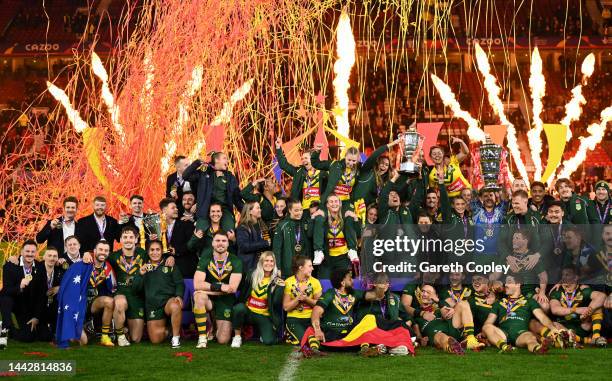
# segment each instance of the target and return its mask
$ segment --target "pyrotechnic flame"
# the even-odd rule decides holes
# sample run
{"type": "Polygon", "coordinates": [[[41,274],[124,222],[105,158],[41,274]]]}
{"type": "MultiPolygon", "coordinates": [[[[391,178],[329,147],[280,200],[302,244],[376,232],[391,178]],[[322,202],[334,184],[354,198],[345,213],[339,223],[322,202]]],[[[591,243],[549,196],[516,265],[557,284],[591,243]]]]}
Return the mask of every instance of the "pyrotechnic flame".
{"type": "Polygon", "coordinates": [[[123,127],[119,121],[119,117],[120,111],[119,106],[115,103],[113,94],[112,94],[108,85],[108,75],[98,55],[92,51],[92,68],[94,73],[102,82],[102,88],[101,92],[102,98],[109,111],[111,118],[111,120],[116,132],[120,138],[122,142],[125,142],[125,133],[123,127]]]}
{"type": "Polygon", "coordinates": [[[49,91],[54,98],[61,103],[65,110],[67,115],[68,119],[73,126],[77,133],[81,133],[88,127],[87,123],[81,118],[79,112],[75,110],[72,106],[70,101],[65,91],[59,88],[51,83],[47,81],[46,83],[49,91]]]}
{"type": "Polygon", "coordinates": [[[483,143],[487,140],[484,132],[479,126],[478,121],[471,116],[470,113],[462,109],[460,105],[457,101],[455,95],[449,86],[444,83],[441,79],[434,74],[431,74],[431,78],[434,85],[441,97],[443,104],[451,109],[455,117],[463,119],[468,125],[467,133],[471,142],[481,142],[483,143]]]}
{"type": "MultiPolygon", "coordinates": [[[[253,77],[245,82],[231,95],[230,100],[225,102],[221,111],[214,119],[211,124],[211,126],[216,126],[230,122],[235,104],[244,99],[246,95],[250,92],[253,82],[253,77]]],[[[197,141],[188,158],[192,161],[198,158],[201,152],[204,150],[206,142],[204,136],[197,141]]]]}
{"type": "Polygon", "coordinates": [[[151,103],[153,96],[153,83],[155,76],[155,68],[151,61],[151,52],[152,51],[148,50],[145,55],[143,63],[145,68],[145,83],[143,87],[141,96],[140,101],[143,107],[145,120],[145,129],[151,128],[151,103]]]}
{"type": "Polygon", "coordinates": [[[497,85],[497,80],[490,72],[490,67],[487,56],[480,46],[476,42],[475,49],[476,58],[479,70],[484,78],[484,85],[487,91],[489,102],[494,111],[499,117],[501,123],[507,126],[507,134],[508,148],[512,155],[513,159],[520,174],[523,179],[529,179],[528,174],[525,166],[522,160],[516,136],[516,131],[514,126],[506,117],[503,104],[499,96],[501,90],[497,85]]]}
{"type": "Polygon", "coordinates": [[[188,82],[187,89],[183,95],[178,107],[178,117],[173,129],[170,134],[169,140],[164,143],[166,151],[165,155],[161,159],[161,172],[162,180],[168,172],[170,168],[170,163],[176,153],[177,147],[176,140],[181,134],[185,126],[189,120],[189,104],[192,98],[201,87],[202,83],[203,67],[199,65],[193,68],[190,80],[188,82]]]}
{"type": "Polygon", "coordinates": [[[541,135],[543,128],[543,122],[540,116],[543,109],[542,99],[545,94],[545,87],[546,83],[545,78],[542,73],[542,62],[537,46],[532,53],[529,84],[531,91],[533,115],[533,128],[528,131],[527,135],[533,161],[535,168],[534,180],[540,181],[542,174],[542,163],[541,159],[542,145],[541,135]]]}
{"type": "Polygon", "coordinates": [[[581,84],[577,85],[571,90],[572,94],[572,99],[565,105],[566,114],[560,123],[567,126],[567,141],[571,140],[572,134],[571,130],[569,127],[572,122],[579,119],[582,111],[582,105],[586,104],[586,100],[582,94],[582,86],[585,85],[592,74],[594,70],[595,61],[595,57],[593,53],[590,53],[583,61],[581,67],[582,79],[581,84]]]}
{"type": "MultiPolygon", "coordinates": [[[[348,139],[350,129],[348,115],[349,100],[348,95],[350,73],[355,61],[355,42],[348,14],[342,11],[336,32],[336,45],[337,59],[334,64],[334,72],[336,76],[333,81],[334,93],[336,102],[335,107],[338,111],[334,113],[337,126],[337,132],[348,139]]],[[[341,140],[340,145],[344,150],[345,145],[341,140]]]]}
{"type": "Polygon", "coordinates": [[[587,131],[591,134],[587,137],[580,137],[580,145],[574,157],[563,162],[563,168],[557,177],[562,178],[569,178],[572,173],[582,164],[586,158],[587,150],[594,150],[597,145],[601,142],[605,134],[605,131],[607,127],[607,123],[612,120],[612,106],[609,106],[601,112],[601,118],[600,123],[594,123],[588,126],[587,131]]]}

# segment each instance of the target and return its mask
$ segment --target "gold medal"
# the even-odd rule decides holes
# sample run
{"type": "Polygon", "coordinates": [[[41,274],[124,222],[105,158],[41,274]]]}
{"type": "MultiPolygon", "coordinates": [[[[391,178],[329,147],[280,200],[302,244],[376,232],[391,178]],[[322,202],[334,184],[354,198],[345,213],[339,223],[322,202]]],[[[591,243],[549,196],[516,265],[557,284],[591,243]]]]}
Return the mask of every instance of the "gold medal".
{"type": "Polygon", "coordinates": [[[31,281],[33,278],[34,277],[30,274],[26,274],[24,277],[26,280],[31,281]]]}
{"type": "Polygon", "coordinates": [[[494,232],[495,231],[491,228],[487,228],[489,229],[486,229],[485,233],[487,237],[492,237],[494,232]]]}
{"type": "Polygon", "coordinates": [[[294,247],[295,252],[299,254],[302,250],[302,247],[298,242],[294,247]]]}
{"type": "Polygon", "coordinates": [[[556,255],[560,255],[562,251],[561,248],[555,248],[553,251],[554,254],[556,255]]]}
{"type": "Polygon", "coordinates": [[[128,276],[127,275],[126,280],[125,282],[126,286],[130,286],[132,282],[132,276],[128,276]]]}
{"type": "Polygon", "coordinates": [[[69,266],[68,262],[64,262],[62,266],[63,269],[66,270],[70,267],[69,266]]]}
{"type": "Polygon", "coordinates": [[[309,200],[311,197],[307,192],[304,196],[305,201],[306,200],[309,200]]]}

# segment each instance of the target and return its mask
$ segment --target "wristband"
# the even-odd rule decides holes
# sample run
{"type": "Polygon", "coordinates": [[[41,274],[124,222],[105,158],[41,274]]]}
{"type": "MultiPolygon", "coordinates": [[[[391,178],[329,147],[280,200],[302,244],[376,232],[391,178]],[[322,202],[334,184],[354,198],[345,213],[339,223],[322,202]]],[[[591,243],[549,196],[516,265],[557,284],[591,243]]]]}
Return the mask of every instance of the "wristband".
{"type": "Polygon", "coordinates": [[[210,290],[213,291],[221,291],[221,288],[222,284],[220,283],[212,283],[210,286],[210,290]]]}

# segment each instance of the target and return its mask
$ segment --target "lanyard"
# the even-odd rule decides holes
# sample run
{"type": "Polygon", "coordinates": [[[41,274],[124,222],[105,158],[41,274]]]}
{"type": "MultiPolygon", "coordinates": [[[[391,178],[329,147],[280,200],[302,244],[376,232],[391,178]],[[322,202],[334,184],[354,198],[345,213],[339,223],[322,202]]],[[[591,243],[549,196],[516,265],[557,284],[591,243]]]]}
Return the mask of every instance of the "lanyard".
{"type": "Polygon", "coordinates": [[[176,222],[175,221],[172,225],[168,225],[166,230],[167,242],[170,242],[172,237],[174,227],[176,222]]]}
{"type": "Polygon", "coordinates": [[[575,300],[576,294],[578,289],[578,285],[571,294],[567,292],[564,291],[565,300],[566,300],[567,307],[571,308],[575,300]]]}
{"type": "Polygon", "coordinates": [[[104,239],[104,234],[106,226],[106,219],[104,218],[103,217],[102,224],[99,223],[97,218],[95,218],[97,227],[98,227],[100,238],[104,239]]]}
{"type": "Polygon", "coordinates": [[[53,284],[54,276],[54,269],[51,274],[51,275],[50,279],[47,275],[47,283],[48,289],[51,289],[53,284]]]}
{"type": "Polygon", "coordinates": [[[348,295],[342,296],[339,292],[338,290],[335,290],[336,297],[338,302],[341,306],[343,309],[346,314],[351,306],[350,295],[348,295]]]}
{"type": "Polygon", "coordinates": [[[215,265],[215,271],[218,277],[218,279],[221,279],[224,273],[228,257],[226,257],[223,261],[223,262],[220,267],[219,264],[219,260],[217,260],[213,258],[215,265]]]}
{"type": "Polygon", "coordinates": [[[604,222],[607,216],[608,212],[610,208],[610,201],[609,199],[606,203],[606,206],[604,211],[602,215],[600,212],[600,208],[598,204],[596,208],[595,208],[597,211],[599,219],[601,224],[604,224],[604,222]]]}
{"type": "Polygon", "coordinates": [[[301,226],[298,221],[298,225],[296,227],[297,233],[295,235],[295,241],[296,243],[300,243],[301,241],[301,226]]]}

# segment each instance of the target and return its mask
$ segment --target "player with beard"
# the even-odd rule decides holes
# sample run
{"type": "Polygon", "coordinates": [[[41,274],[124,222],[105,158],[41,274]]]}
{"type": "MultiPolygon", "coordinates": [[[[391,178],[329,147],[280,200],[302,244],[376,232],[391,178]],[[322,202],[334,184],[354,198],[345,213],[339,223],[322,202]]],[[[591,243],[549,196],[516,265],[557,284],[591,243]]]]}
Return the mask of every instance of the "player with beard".
{"type": "Polygon", "coordinates": [[[215,319],[217,343],[226,344],[231,340],[232,327],[231,323],[233,307],[236,301],[236,294],[242,278],[243,270],[242,261],[236,256],[228,252],[229,242],[227,235],[221,231],[214,234],[212,245],[214,250],[212,256],[201,257],[194,278],[194,306],[193,310],[199,336],[196,348],[207,348],[207,312],[215,319]]]}
{"type": "Polygon", "coordinates": [[[195,223],[196,219],[195,212],[195,194],[191,191],[184,192],[181,200],[181,204],[182,208],[179,206],[179,219],[186,222],[195,223]]]}
{"type": "Polygon", "coordinates": [[[546,353],[551,342],[547,337],[539,344],[537,337],[529,329],[530,320],[534,318],[551,331],[552,337],[556,337],[560,332],[534,299],[523,296],[521,292],[523,279],[519,275],[509,276],[505,279],[505,297],[495,302],[482,330],[489,342],[499,348],[502,353],[512,351],[514,346],[521,348],[526,348],[533,353],[546,353]]]}
{"type": "Polygon", "coordinates": [[[41,231],[36,236],[36,241],[38,244],[47,243],[47,246],[52,246],[58,249],[60,257],[62,257],[66,251],[64,244],[67,238],[75,234],[76,223],[75,219],[78,207],[78,199],[72,195],[63,199],[63,211],[62,215],[47,222],[41,231]]]}
{"type": "Polygon", "coordinates": [[[111,327],[115,305],[113,297],[116,289],[115,275],[111,265],[107,260],[110,252],[110,245],[104,241],[99,241],[95,246],[92,257],[93,263],[93,269],[88,283],[87,292],[87,316],[86,323],[82,332],[80,341],[82,345],[86,345],[89,339],[88,334],[92,335],[95,333],[94,316],[101,314],[101,332],[100,345],[109,347],[113,347],[114,343],[110,337],[111,327]]]}
{"type": "MultiPolygon", "coordinates": [[[[497,243],[500,232],[500,228],[507,212],[508,204],[506,200],[498,200],[500,197],[498,193],[490,189],[483,188],[480,191],[479,199],[473,200],[471,204],[472,221],[474,222],[474,240],[482,240],[484,247],[484,251],[476,253],[475,260],[479,263],[491,262],[497,256],[497,243]]],[[[493,278],[497,274],[491,274],[493,278]]]]}
{"type": "Polygon", "coordinates": [[[105,240],[111,244],[111,250],[114,243],[119,232],[119,226],[116,219],[106,214],[107,205],[105,197],[96,196],[93,201],[93,205],[94,213],[79,219],[76,224],[75,233],[81,245],[82,252],[91,252],[96,244],[99,240],[105,240]]]}

